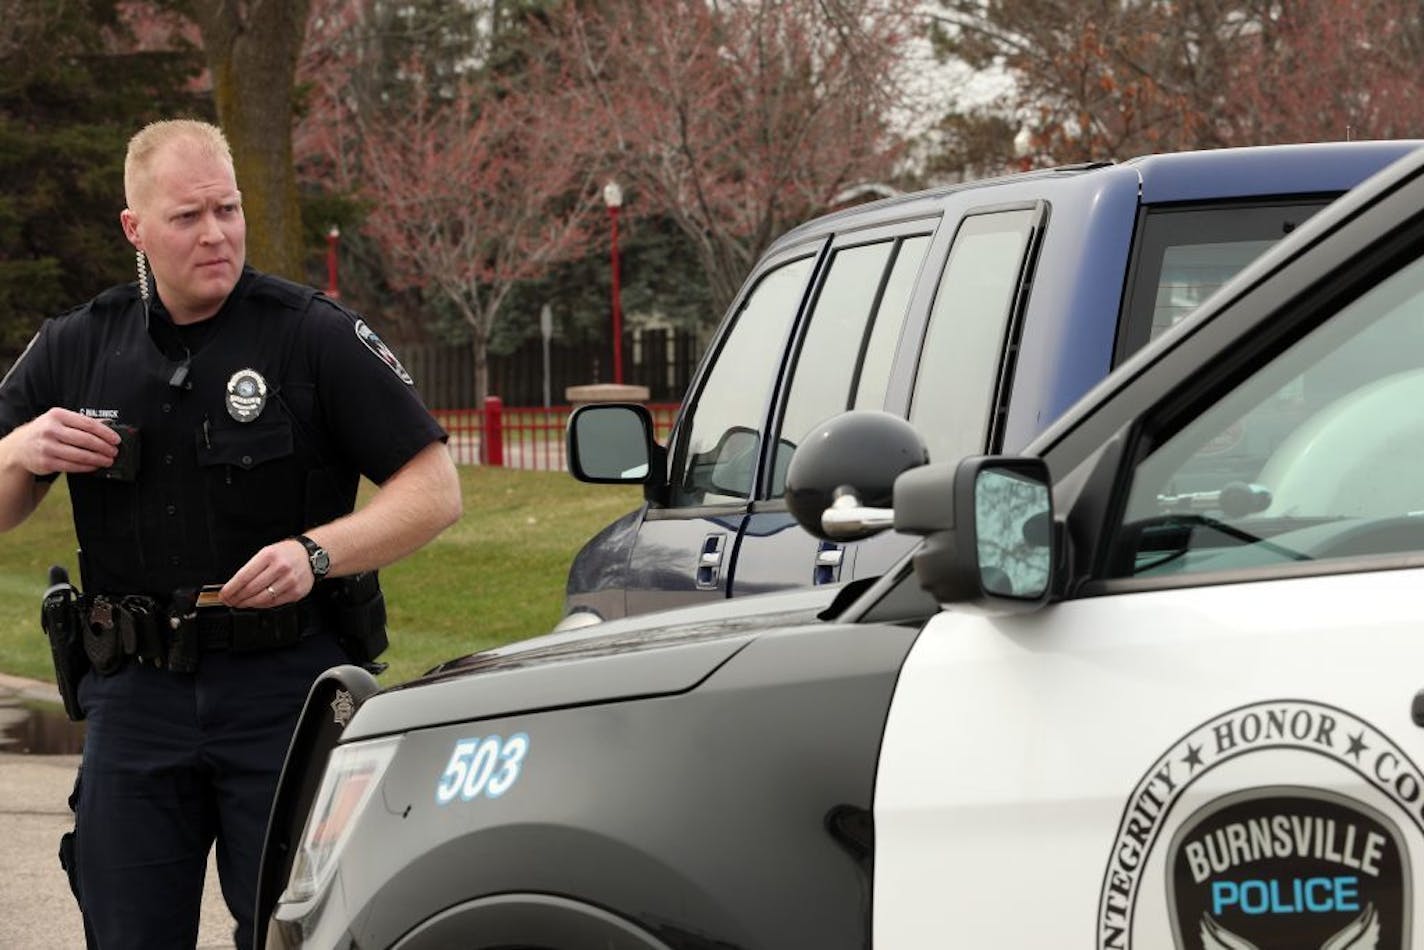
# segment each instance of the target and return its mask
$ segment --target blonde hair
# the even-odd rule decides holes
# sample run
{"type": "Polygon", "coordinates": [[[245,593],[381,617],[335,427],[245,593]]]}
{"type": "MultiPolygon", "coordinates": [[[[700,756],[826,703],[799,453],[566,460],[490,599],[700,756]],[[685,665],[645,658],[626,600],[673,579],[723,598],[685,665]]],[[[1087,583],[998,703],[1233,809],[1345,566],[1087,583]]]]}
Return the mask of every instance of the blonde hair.
{"type": "Polygon", "coordinates": [[[207,156],[220,159],[230,167],[233,163],[230,147],[224,133],[217,126],[198,120],[177,119],[158,121],[148,124],[131,138],[128,145],[124,168],[125,201],[133,209],[140,191],[147,185],[148,171],[156,153],[165,146],[181,140],[196,146],[207,156]]]}

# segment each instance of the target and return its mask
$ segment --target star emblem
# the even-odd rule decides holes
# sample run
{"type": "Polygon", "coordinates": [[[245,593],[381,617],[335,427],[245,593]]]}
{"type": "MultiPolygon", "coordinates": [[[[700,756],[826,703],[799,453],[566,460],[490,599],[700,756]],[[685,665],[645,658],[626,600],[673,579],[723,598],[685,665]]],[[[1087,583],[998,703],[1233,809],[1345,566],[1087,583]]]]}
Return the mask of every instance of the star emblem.
{"type": "Polygon", "coordinates": [[[335,696],[330,705],[333,712],[335,723],[344,727],[350,720],[355,710],[354,700],[350,692],[345,690],[337,690],[335,696]]]}
{"type": "Polygon", "coordinates": [[[1189,765],[1193,773],[1204,764],[1201,758],[1201,746],[1188,745],[1186,755],[1180,760],[1185,764],[1189,765]]]}
{"type": "Polygon", "coordinates": [[[1357,762],[1360,761],[1360,755],[1369,748],[1363,740],[1363,732],[1359,734],[1350,736],[1350,744],[1345,754],[1355,757],[1357,762]]]}

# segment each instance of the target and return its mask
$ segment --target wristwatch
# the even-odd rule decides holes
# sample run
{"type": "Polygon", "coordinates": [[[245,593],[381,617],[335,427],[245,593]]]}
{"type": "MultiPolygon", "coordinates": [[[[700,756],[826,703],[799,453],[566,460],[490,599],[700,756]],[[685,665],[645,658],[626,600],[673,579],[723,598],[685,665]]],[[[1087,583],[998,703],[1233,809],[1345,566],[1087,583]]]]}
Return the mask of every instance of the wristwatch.
{"type": "Polygon", "coordinates": [[[328,574],[330,567],[330,558],[328,552],[312,539],[304,535],[298,535],[294,538],[303,545],[307,551],[309,564],[315,579],[320,580],[328,574]]]}

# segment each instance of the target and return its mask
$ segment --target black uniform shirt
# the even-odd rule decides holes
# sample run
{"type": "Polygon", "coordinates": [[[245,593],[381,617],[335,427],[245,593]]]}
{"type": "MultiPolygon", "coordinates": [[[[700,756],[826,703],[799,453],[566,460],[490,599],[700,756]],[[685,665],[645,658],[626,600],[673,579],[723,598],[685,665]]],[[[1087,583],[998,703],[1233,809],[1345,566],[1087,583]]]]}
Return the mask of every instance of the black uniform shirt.
{"type": "Polygon", "coordinates": [[[139,469],[135,482],[123,482],[98,474],[69,476],[86,591],[167,596],[177,587],[224,582],[261,547],[352,511],[360,476],[380,484],[444,432],[423,405],[407,373],[361,318],[312,289],[247,269],[220,311],[200,329],[175,328],[160,311],[147,316],[134,284],[114,288],[72,312],[47,321],[0,387],[0,435],[56,406],[139,428],[139,469]]]}

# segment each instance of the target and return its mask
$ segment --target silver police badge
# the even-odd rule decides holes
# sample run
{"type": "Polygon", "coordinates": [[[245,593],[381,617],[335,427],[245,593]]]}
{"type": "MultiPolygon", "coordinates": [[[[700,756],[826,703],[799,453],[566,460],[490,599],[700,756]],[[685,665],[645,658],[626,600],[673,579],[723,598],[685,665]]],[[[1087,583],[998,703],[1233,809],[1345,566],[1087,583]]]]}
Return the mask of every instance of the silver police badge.
{"type": "Polygon", "coordinates": [[[263,377],[254,369],[242,369],[233,374],[226,384],[226,407],[231,417],[241,423],[253,422],[260,414],[265,406],[267,395],[267,385],[263,377]]]}

